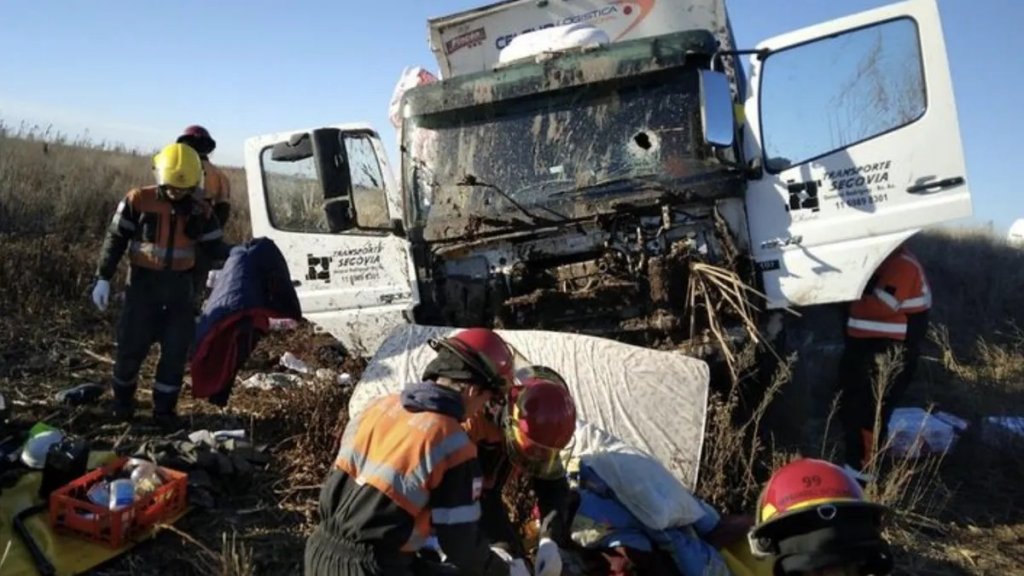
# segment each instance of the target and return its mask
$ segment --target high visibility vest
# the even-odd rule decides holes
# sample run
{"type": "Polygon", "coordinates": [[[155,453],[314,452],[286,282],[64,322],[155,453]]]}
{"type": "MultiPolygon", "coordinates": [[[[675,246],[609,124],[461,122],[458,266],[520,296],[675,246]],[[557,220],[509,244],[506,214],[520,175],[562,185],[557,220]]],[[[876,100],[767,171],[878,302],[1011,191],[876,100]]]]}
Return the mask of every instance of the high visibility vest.
{"type": "Polygon", "coordinates": [[[907,329],[907,315],[923,312],[930,309],[932,302],[931,291],[923,267],[908,249],[899,249],[885,260],[875,273],[863,297],[851,305],[847,326],[847,335],[857,338],[884,338],[901,341],[906,339],[907,329]]]}
{"type": "MultiPolygon", "coordinates": [[[[168,200],[160,195],[158,186],[130,190],[124,200],[124,205],[130,207],[131,221],[122,222],[121,226],[132,231],[132,238],[128,246],[131,265],[156,270],[188,271],[194,267],[196,242],[214,238],[201,237],[201,230],[188,234],[189,224],[195,219],[199,220],[210,217],[204,203],[196,202],[189,204],[193,211],[183,213],[168,200]]],[[[115,218],[124,220],[126,211],[123,205],[115,218]]],[[[213,234],[220,235],[219,229],[213,234]]]]}
{"type": "MultiPolygon", "coordinates": [[[[410,412],[402,406],[399,394],[392,394],[378,400],[366,408],[355,421],[348,423],[335,466],[361,485],[370,485],[388,497],[414,518],[413,532],[401,550],[405,552],[414,552],[423,546],[431,532],[432,515],[429,496],[441,483],[447,471],[477,457],[476,448],[458,421],[450,416],[433,412],[410,412]]],[[[444,518],[444,523],[456,523],[460,520],[473,520],[480,515],[477,505],[466,510],[450,509],[445,514],[476,514],[474,518],[444,518]]]]}

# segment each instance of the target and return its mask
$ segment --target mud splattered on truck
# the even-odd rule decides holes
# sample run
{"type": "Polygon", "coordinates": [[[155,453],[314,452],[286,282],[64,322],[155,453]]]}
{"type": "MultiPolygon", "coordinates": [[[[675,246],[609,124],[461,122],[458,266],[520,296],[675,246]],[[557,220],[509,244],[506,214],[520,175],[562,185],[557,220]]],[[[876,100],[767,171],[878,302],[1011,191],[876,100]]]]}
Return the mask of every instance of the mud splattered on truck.
{"type": "MultiPolygon", "coordinates": [[[[700,309],[708,303],[688,298],[691,264],[719,265],[746,281],[752,278],[735,246],[745,240],[742,226],[731,226],[723,215],[735,210],[743,189],[743,177],[703,145],[700,124],[698,72],[715,50],[714,37],[707,32],[686,32],[651,41],[626,42],[606,48],[550,55],[485,73],[465,75],[410,91],[405,100],[403,183],[413,222],[411,233],[422,301],[416,312],[417,322],[557,330],[601,335],[648,346],[678,347],[709,328],[700,309]]],[[[720,311],[727,324],[728,309],[720,311]]]]}

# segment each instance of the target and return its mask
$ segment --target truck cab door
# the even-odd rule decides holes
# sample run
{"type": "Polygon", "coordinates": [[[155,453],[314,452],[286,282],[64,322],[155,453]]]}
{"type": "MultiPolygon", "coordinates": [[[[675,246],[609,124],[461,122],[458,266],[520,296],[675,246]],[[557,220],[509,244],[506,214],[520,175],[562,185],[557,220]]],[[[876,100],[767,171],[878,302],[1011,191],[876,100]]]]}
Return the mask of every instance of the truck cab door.
{"type": "Polygon", "coordinates": [[[748,158],[760,158],[763,174],[749,183],[745,199],[753,252],[771,308],[849,301],[859,298],[873,271],[894,248],[924,227],[972,215],[954,97],[938,10],[934,0],[911,0],[803,29],[762,42],[751,62],[751,94],[746,103],[748,158]]]}
{"type": "Polygon", "coordinates": [[[352,354],[371,355],[395,325],[405,322],[403,312],[412,305],[415,283],[410,280],[411,262],[401,223],[402,219],[400,195],[377,133],[368,126],[343,125],[254,137],[246,141],[245,160],[253,237],[269,237],[278,245],[286,259],[306,318],[339,339],[352,354]]]}

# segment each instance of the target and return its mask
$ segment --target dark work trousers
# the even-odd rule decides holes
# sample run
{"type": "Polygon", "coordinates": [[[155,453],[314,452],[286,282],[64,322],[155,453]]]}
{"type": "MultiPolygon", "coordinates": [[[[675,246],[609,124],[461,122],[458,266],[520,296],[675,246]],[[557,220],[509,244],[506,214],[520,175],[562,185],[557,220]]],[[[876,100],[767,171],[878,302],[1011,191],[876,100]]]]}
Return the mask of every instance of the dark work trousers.
{"type": "Polygon", "coordinates": [[[512,522],[502,500],[501,491],[493,489],[485,492],[481,502],[481,516],[480,523],[482,529],[490,541],[508,546],[513,556],[524,557],[526,552],[517,531],[512,522]]]}
{"type": "Polygon", "coordinates": [[[208,273],[213,268],[213,263],[210,259],[205,250],[197,250],[196,253],[195,265],[192,272],[193,306],[193,312],[198,315],[202,311],[203,303],[206,293],[206,284],[208,273]]]}
{"type": "Polygon", "coordinates": [[[842,393],[839,406],[839,415],[843,428],[845,455],[845,463],[859,470],[863,470],[870,460],[872,447],[875,443],[883,447],[888,436],[888,424],[892,413],[904,396],[913,379],[927,331],[927,313],[912,315],[909,319],[906,341],[900,341],[882,338],[846,338],[844,350],[839,365],[839,388],[842,393]],[[879,363],[885,363],[887,355],[902,351],[899,361],[890,374],[890,380],[882,400],[880,435],[876,442],[873,435],[876,418],[876,398],[879,375],[879,363]]]}
{"type": "Polygon", "coordinates": [[[382,554],[367,545],[342,541],[326,533],[318,526],[307,540],[304,556],[304,576],[415,576],[411,554],[396,552],[392,554],[382,554]]]}
{"type": "Polygon", "coordinates": [[[193,296],[191,272],[158,271],[131,267],[125,302],[117,329],[117,350],[113,376],[113,390],[115,401],[120,407],[129,409],[133,406],[139,371],[152,345],[157,342],[160,346],[160,356],[153,386],[154,414],[174,414],[182,383],[188,351],[194,334],[192,303],[193,296]]]}
{"type": "MultiPolygon", "coordinates": [[[[219,269],[223,267],[224,262],[210,258],[208,251],[200,249],[196,251],[195,260],[195,265],[193,269],[193,289],[194,311],[196,315],[201,313],[205,299],[208,294],[206,285],[208,274],[212,269],[219,269]]],[[[218,203],[212,207],[223,230],[230,212],[230,205],[226,203],[218,203]]]]}

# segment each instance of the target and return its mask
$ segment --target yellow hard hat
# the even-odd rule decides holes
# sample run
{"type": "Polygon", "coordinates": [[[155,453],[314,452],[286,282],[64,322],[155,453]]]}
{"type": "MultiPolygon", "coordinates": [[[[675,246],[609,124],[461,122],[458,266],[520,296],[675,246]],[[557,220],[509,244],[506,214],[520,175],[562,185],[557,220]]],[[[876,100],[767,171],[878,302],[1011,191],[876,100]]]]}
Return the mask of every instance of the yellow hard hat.
{"type": "Polygon", "coordinates": [[[161,186],[169,186],[181,189],[189,189],[198,186],[202,180],[203,172],[202,164],[198,153],[189,146],[179,143],[175,143],[165,146],[153,159],[153,168],[157,183],[161,186]]]}

